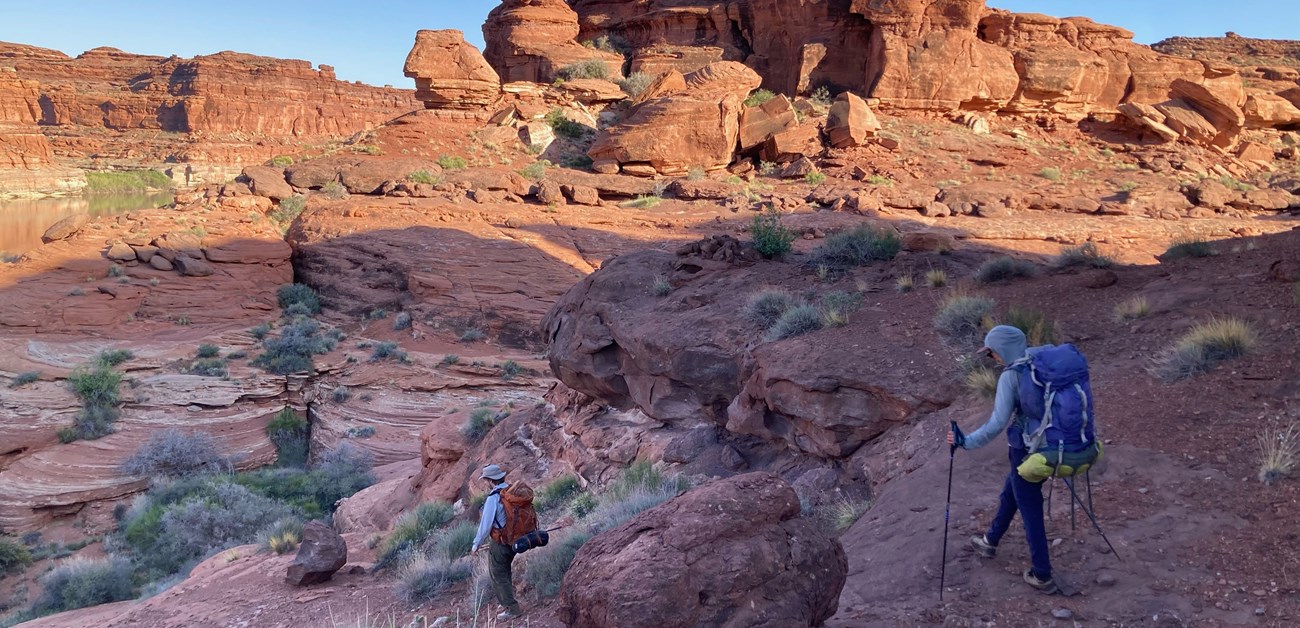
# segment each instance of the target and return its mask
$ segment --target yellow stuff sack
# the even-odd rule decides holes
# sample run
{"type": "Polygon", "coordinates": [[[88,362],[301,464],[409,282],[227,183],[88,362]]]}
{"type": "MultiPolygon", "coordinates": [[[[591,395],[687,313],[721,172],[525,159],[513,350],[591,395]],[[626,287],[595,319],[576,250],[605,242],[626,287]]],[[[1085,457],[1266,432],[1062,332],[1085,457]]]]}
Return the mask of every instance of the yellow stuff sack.
{"type": "Polygon", "coordinates": [[[1029,456],[1017,468],[1018,474],[1027,481],[1034,483],[1043,482],[1053,477],[1072,477],[1086,472],[1103,457],[1103,448],[1100,442],[1096,442],[1083,451],[1072,453],[1063,453],[1056,451],[1040,451],[1029,456]]]}

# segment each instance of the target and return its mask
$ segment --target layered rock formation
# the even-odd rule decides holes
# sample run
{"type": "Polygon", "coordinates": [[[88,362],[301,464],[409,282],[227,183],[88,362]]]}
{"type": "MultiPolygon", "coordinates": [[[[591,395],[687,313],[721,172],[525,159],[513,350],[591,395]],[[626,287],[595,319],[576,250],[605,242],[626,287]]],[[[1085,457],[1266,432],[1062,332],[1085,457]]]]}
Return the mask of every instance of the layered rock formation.
{"type": "Polygon", "coordinates": [[[85,185],[85,179],[78,172],[55,165],[53,151],[47,139],[36,124],[41,120],[40,86],[38,82],[20,78],[13,68],[0,67],[0,197],[11,195],[47,194],[76,191],[85,185]]]}
{"type": "Polygon", "coordinates": [[[570,65],[591,61],[605,65],[608,75],[615,77],[621,76],[624,60],[623,55],[607,50],[600,50],[591,45],[584,46],[577,41],[580,31],[578,16],[565,0],[505,0],[490,13],[483,28],[486,44],[485,55],[504,82],[526,81],[549,84],[557,78],[558,71],[570,65]]]}
{"type": "Polygon", "coordinates": [[[500,81],[496,73],[475,47],[468,44],[459,30],[420,30],[416,36],[416,43],[405,61],[404,74],[416,81],[416,96],[429,109],[483,109],[496,103],[501,98],[500,81]]]}
{"type": "Polygon", "coordinates": [[[278,154],[295,152],[299,142],[347,137],[420,107],[410,90],[379,88],[337,80],[331,67],[312,68],[312,63],[225,52],[188,59],[137,55],[110,48],[97,48],[72,59],[58,51],[0,42],[0,66],[13,67],[20,79],[39,83],[34,114],[55,155],[89,166],[93,162],[224,164],[259,162],[278,154]]]}

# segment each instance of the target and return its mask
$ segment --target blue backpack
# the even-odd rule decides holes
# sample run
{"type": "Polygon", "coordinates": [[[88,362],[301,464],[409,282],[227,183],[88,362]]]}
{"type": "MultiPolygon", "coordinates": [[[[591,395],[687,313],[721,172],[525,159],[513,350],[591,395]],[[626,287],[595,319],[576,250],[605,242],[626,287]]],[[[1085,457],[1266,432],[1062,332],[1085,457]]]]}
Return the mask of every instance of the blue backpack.
{"type": "Polygon", "coordinates": [[[1095,447],[1095,415],[1087,361],[1081,352],[1070,343],[1057,346],[1046,346],[1011,365],[1019,374],[1018,403],[1025,422],[1023,439],[1030,452],[1046,451],[1066,453],[1079,453],[1095,447]]]}

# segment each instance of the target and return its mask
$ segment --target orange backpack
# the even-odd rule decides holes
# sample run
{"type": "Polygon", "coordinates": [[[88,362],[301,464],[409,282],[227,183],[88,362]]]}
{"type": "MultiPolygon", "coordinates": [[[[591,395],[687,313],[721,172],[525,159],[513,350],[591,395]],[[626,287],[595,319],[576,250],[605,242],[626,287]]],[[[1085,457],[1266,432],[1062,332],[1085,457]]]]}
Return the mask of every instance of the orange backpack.
{"type": "Polygon", "coordinates": [[[517,539],[538,529],[538,522],[536,512],[533,504],[534,492],[525,482],[518,482],[501,491],[496,491],[500,497],[505,516],[505,525],[499,528],[493,528],[490,533],[490,538],[503,545],[512,546],[517,539]]]}

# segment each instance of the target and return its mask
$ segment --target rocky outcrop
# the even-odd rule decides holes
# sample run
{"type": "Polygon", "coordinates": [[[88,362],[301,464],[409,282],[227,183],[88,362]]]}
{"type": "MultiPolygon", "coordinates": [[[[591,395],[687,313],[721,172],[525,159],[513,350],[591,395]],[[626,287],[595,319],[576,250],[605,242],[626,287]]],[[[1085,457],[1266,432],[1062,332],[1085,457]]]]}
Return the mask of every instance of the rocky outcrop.
{"type": "Polygon", "coordinates": [[[42,119],[40,101],[40,84],[36,81],[20,78],[13,68],[0,67],[0,197],[48,194],[77,191],[85,186],[85,178],[80,172],[56,165],[51,145],[36,124],[42,119]]]}
{"type": "Polygon", "coordinates": [[[592,62],[603,64],[609,77],[621,77],[624,60],[622,54],[578,43],[579,29],[578,16],[565,0],[506,0],[490,12],[483,28],[486,43],[485,56],[504,82],[524,81],[549,84],[557,78],[559,70],[574,64],[592,62]]]}
{"type": "Polygon", "coordinates": [[[405,61],[404,74],[416,81],[416,96],[429,109],[483,109],[500,101],[500,79],[478,50],[466,42],[462,32],[455,30],[419,30],[416,36],[416,43],[405,61]]]}
{"type": "Polygon", "coordinates": [[[618,125],[603,132],[588,152],[598,172],[619,172],[634,175],[682,175],[695,166],[708,170],[721,169],[731,163],[739,135],[741,103],[761,82],[761,77],[744,65],[733,62],[718,62],[685,76],[685,89],[666,93],[641,103],[618,125]]]}
{"type": "Polygon", "coordinates": [[[335,573],[347,563],[348,549],[345,540],[330,527],[318,521],[311,521],[303,526],[300,545],[292,563],[287,568],[285,579],[287,583],[296,586],[304,586],[323,583],[331,579],[335,573]]]}
{"type": "Polygon", "coordinates": [[[865,101],[851,92],[844,92],[838,96],[831,107],[826,127],[829,144],[836,148],[856,147],[862,145],[882,127],[865,101]]]}
{"type": "Polygon", "coordinates": [[[635,517],[618,528],[595,537],[582,546],[563,580],[559,618],[571,628],[732,626],[767,627],[820,626],[835,613],[847,575],[847,559],[839,541],[829,535],[820,523],[800,516],[800,500],[790,485],[772,474],[754,473],[709,483],[635,517]]]}

